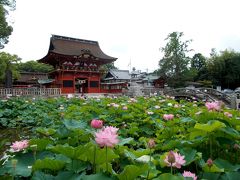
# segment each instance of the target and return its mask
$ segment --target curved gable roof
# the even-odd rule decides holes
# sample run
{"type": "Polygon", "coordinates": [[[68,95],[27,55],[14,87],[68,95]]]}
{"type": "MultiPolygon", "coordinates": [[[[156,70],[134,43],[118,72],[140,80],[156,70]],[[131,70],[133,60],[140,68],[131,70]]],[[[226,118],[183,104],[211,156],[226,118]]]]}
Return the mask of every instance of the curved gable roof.
{"type": "Polygon", "coordinates": [[[112,62],[118,59],[105,54],[101,49],[98,42],[96,41],[87,40],[74,38],[56,35],[52,35],[52,36],[50,39],[50,45],[49,47],[48,54],[52,52],[53,53],[70,56],[80,56],[84,54],[89,54],[94,56],[94,57],[112,62]]]}
{"type": "Polygon", "coordinates": [[[103,59],[108,59],[115,60],[116,58],[106,55],[101,49],[97,41],[94,41],[79,39],[67,37],[55,35],[54,34],[51,38],[51,45],[49,49],[49,51],[55,52],[55,53],[67,55],[80,55],[86,53],[88,53],[93,55],[96,57],[103,59]]]}

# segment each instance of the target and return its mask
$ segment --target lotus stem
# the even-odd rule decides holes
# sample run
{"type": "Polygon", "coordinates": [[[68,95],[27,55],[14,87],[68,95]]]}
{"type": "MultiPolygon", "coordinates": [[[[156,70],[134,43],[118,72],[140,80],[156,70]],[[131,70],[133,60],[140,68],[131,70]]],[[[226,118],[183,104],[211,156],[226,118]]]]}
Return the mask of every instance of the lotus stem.
{"type": "MultiPolygon", "coordinates": [[[[149,165],[151,162],[152,152],[150,148],[150,156],[149,165]]],[[[149,169],[147,174],[147,178],[146,179],[148,180],[150,172],[150,169],[149,169]]]]}
{"type": "Polygon", "coordinates": [[[108,149],[106,145],[106,170],[108,173],[108,162],[107,151],[108,153],[107,149],[108,149]]]}
{"type": "Polygon", "coordinates": [[[213,158],[212,155],[212,137],[210,135],[210,157],[213,158]]]}
{"type": "Polygon", "coordinates": [[[96,171],[96,146],[94,146],[94,153],[93,157],[94,155],[93,159],[94,157],[93,162],[93,172],[95,175],[96,171]]]}

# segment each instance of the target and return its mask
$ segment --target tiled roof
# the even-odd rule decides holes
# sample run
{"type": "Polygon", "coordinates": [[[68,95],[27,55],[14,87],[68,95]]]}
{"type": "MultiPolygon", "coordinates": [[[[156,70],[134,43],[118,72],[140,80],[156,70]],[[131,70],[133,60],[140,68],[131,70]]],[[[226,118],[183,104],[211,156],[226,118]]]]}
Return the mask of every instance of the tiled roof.
{"type": "Polygon", "coordinates": [[[48,53],[52,52],[53,53],[64,55],[73,56],[80,56],[84,54],[88,54],[92,55],[97,58],[105,60],[107,60],[110,62],[112,62],[116,60],[117,58],[112,57],[105,54],[101,49],[97,41],[93,41],[81,39],[72,38],[63,36],[53,35],[52,36],[50,40],[50,44],[48,53]]]}
{"type": "Polygon", "coordinates": [[[48,77],[47,73],[43,73],[29,72],[20,72],[20,76],[19,79],[16,80],[16,82],[31,82],[39,80],[44,80],[48,79],[48,77]]]}
{"type": "Polygon", "coordinates": [[[152,81],[153,81],[159,78],[159,76],[153,75],[148,75],[142,80],[145,81],[149,81],[147,80],[152,81]]]}
{"type": "Polygon", "coordinates": [[[115,78],[113,79],[119,79],[130,80],[131,78],[131,77],[128,70],[119,70],[115,69],[113,70],[113,69],[108,72],[115,78]]]}

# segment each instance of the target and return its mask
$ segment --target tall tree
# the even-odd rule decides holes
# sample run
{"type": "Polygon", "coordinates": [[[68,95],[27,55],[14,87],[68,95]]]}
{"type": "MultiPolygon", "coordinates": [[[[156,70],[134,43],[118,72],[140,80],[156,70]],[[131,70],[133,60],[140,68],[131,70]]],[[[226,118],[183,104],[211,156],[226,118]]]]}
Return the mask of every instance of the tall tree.
{"type": "Polygon", "coordinates": [[[10,85],[11,83],[12,82],[8,82],[12,80],[13,77],[14,80],[15,79],[19,77],[19,73],[17,69],[17,64],[19,63],[20,59],[17,55],[12,55],[8,53],[4,52],[0,52],[0,65],[1,69],[0,72],[0,84],[5,84],[5,85],[9,83],[10,85]],[[9,77],[10,75],[11,77],[9,77]]]}
{"type": "Polygon", "coordinates": [[[191,40],[182,41],[183,32],[173,32],[169,34],[165,40],[167,40],[167,42],[165,46],[160,50],[164,53],[164,57],[159,61],[159,65],[160,67],[159,72],[161,76],[166,76],[168,79],[168,84],[171,86],[175,87],[182,86],[186,80],[186,74],[188,74],[188,67],[190,59],[187,55],[187,52],[192,51],[188,49],[188,46],[191,41],[191,40]]]}
{"type": "Polygon", "coordinates": [[[6,6],[11,8],[11,10],[15,9],[15,0],[0,0],[0,49],[4,48],[4,45],[8,43],[8,39],[11,34],[13,30],[11,26],[10,26],[6,20],[6,17],[8,13],[7,9],[5,8],[6,6]]]}

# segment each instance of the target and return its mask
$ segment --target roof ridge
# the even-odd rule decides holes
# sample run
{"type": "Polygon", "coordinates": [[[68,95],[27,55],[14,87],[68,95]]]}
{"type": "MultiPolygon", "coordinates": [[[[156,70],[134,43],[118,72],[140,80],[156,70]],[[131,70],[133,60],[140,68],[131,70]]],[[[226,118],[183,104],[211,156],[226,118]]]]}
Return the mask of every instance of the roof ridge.
{"type": "Polygon", "coordinates": [[[113,71],[118,71],[129,72],[129,70],[124,70],[114,69],[110,69],[113,71]]]}
{"type": "Polygon", "coordinates": [[[74,38],[66,36],[64,36],[56,35],[52,34],[52,38],[57,39],[67,40],[80,42],[83,43],[87,43],[96,45],[100,45],[98,43],[98,41],[87,40],[83,39],[74,38]]]}

